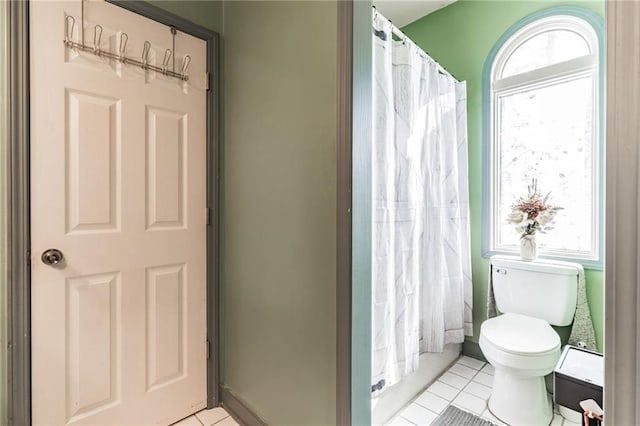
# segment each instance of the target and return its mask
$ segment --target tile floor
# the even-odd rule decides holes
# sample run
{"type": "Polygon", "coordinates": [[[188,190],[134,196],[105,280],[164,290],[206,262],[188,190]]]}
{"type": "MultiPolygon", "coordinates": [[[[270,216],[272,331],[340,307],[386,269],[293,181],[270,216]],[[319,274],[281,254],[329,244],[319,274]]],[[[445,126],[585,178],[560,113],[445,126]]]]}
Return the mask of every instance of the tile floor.
{"type": "Polygon", "coordinates": [[[217,408],[203,410],[191,416],[172,425],[173,426],[213,426],[211,425],[220,426],[240,426],[222,407],[215,407],[217,408]]]}
{"type": "Polygon", "coordinates": [[[446,344],[442,353],[426,353],[420,354],[419,365],[417,369],[377,397],[371,399],[372,409],[371,415],[373,425],[383,425],[393,418],[396,413],[406,406],[420,393],[425,390],[425,385],[433,382],[454,362],[458,359],[461,353],[462,344],[446,344]]]}
{"type": "MultiPolygon", "coordinates": [[[[392,426],[430,425],[448,405],[452,405],[480,416],[500,426],[507,426],[488,411],[487,404],[492,389],[494,368],[489,364],[466,356],[462,356],[431,385],[408,405],[399,412],[387,425],[392,426]]],[[[556,411],[551,426],[581,426],[577,423],[573,423],[564,419],[556,411]]]]}

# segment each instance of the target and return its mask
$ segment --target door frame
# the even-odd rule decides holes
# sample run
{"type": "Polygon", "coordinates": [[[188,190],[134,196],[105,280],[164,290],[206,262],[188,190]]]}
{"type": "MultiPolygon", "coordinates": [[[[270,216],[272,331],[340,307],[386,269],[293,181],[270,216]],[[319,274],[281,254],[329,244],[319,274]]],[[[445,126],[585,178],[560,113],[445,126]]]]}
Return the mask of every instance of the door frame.
{"type": "Polygon", "coordinates": [[[371,257],[372,237],[371,231],[372,193],[371,181],[372,171],[372,77],[371,0],[338,0],[338,91],[337,210],[336,339],[336,425],[371,425],[370,392],[371,362],[371,291],[372,263],[371,257]]]}
{"type": "MultiPolygon", "coordinates": [[[[9,322],[7,329],[7,419],[9,424],[22,425],[31,424],[31,350],[30,201],[30,149],[29,2],[25,0],[8,1],[8,14],[7,43],[8,49],[7,80],[8,108],[7,113],[8,135],[7,160],[7,315],[9,322]]],[[[206,155],[207,205],[209,213],[207,229],[207,337],[209,344],[209,354],[207,362],[207,409],[220,405],[219,326],[219,155],[220,91],[220,38],[219,34],[146,2],[137,0],[104,0],[110,3],[205,41],[207,56],[207,71],[209,78],[206,102],[206,124],[207,150],[206,155]]]]}

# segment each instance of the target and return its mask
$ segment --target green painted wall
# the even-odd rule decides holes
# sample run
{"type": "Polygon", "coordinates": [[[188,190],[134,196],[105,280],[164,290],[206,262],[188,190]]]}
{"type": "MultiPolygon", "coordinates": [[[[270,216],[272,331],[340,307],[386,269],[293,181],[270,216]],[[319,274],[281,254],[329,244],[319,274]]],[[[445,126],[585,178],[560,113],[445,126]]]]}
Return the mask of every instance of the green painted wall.
{"type": "Polygon", "coordinates": [[[270,425],[327,425],[335,423],[336,295],[336,133],[337,5],[335,1],[269,2],[230,1],[224,3],[224,136],[222,160],[221,292],[223,315],[223,380],[225,385],[270,425]]]}
{"type": "MultiPolygon", "coordinates": [[[[604,16],[605,0],[593,1],[506,1],[460,0],[403,28],[408,36],[459,79],[467,81],[468,101],[469,171],[471,222],[471,241],[474,293],[474,336],[467,339],[478,343],[480,325],[486,318],[486,304],[487,282],[489,262],[481,256],[482,168],[482,75],[484,64],[490,50],[502,34],[515,23],[529,14],[549,7],[563,5],[584,6],[604,16]]],[[[586,270],[587,293],[596,334],[598,349],[603,350],[603,301],[604,295],[602,271],[586,270]]],[[[570,329],[559,330],[561,336],[566,340],[570,329]]]]}

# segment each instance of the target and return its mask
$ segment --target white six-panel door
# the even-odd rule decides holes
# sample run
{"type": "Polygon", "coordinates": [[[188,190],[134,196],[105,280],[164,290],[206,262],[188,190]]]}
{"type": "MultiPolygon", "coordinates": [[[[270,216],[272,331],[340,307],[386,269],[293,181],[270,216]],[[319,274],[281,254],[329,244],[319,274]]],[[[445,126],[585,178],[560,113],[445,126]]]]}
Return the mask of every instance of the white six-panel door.
{"type": "MultiPolygon", "coordinates": [[[[189,83],[85,53],[70,50],[63,45],[66,15],[76,19],[74,39],[80,41],[80,0],[71,2],[33,1],[30,6],[31,86],[32,367],[33,425],[89,424],[94,425],[125,425],[170,424],[206,406],[206,89],[203,84],[206,67],[206,42],[179,32],[176,37],[176,68],[187,53],[191,58],[189,83]],[[59,265],[44,265],[40,255],[49,248],[60,249],[65,258],[59,265]]],[[[145,40],[151,42],[150,62],[161,65],[166,48],[172,48],[172,33],[165,26],[101,1],[85,2],[85,43],[93,44],[95,24],[103,26],[100,48],[117,52],[121,32],[127,32],[126,56],[140,58],[145,40]]]]}

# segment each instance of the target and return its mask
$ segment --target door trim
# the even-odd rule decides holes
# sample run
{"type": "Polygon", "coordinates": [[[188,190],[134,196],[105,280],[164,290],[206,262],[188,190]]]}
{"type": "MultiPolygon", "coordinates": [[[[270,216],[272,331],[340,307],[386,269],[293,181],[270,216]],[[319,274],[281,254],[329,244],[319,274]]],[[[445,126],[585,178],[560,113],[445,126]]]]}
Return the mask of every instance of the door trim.
{"type": "Polygon", "coordinates": [[[7,197],[8,202],[7,223],[7,316],[9,320],[7,330],[7,415],[9,424],[30,424],[31,416],[31,348],[30,321],[31,317],[30,302],[30,170],[29,137],[30,129],[29,86],[29,3],[25,1],[12,1],[7,3],[8,20],[7,39],[9,51],[7,68],[8,74],[7,93],[8,99],[7,122],[8,126],[7,173],[7,197]]]}
{"type": "Polygon", "coordinates": [[[353,143],[353,187],[352,282],[351,365],[351,425],[371,424],[371,373],[372,335],[371,331],[372,305],[372,214],[373,210],[372,181],[373,122],[372,97],[373,66],[372,59],[372,0],[354,1],[353,22],[353,121],[352,125],[353,143]]]}
{"type": "MultiPolygon", "coordinates": [[[[7,334],[8,349],[7,362],[7,401],[8,423],[12,425],[31,425],[31,354],[30,199],[30,144],[29,9],[28,1],[8,1],[8,97],[9,101],[7,113],[9,143],[7,161],[8,212],[7,241],[7,304],[9,323],[7,334]]],[[[207,60],[207,71],[210,78],[206,102],[207,167],[207,205],[210,213],[207,229],[207,333],[210,357],[207,362],[207,409],[220,405],[219,328],[219,116],[219,93],[220,35],[215,32],[143,1],[105,0],[110,3],[203,40],[206,42],[207,60]]]]}
{"type": "Polygon", "coordinates": [[[338,1],[338,100],[337,169],[337,214],[336,239],[337,243],[336,262],[336,336],[337,340],[336,379],[336,425],[345,426],[351,423],[351,317],[352,225],[352,120],[353,101],[352,97],[353,85],[353,0],[338,1]]]}
{"type": "Polygon", "coordinates": [[[337,269],[336,290],[337,330],[336,425],[371,424],[370,396],[371,360],[371,246],[372,200],[371,196],[372,114],[372,75],[371,0],[355,1],[339,1],[338,10],[338,177],[337,220],[337,269]]]}
{"type": "Polygon", "coordinates": [[[640,33],[640,3],[633,1],[611,0],[606,2],[606,38],[607,42],[606,89],[606,172],[605,311],[605,363],[604,408],[606,412],[606,425],[638,424],[640,420],[640,307],[640,270],[637,265],[640,254],[640,187],[639,183],[640,151],[638,127],[640,85],[637,76],[640,71],[640,48],[635,41],[640,33]]]}

